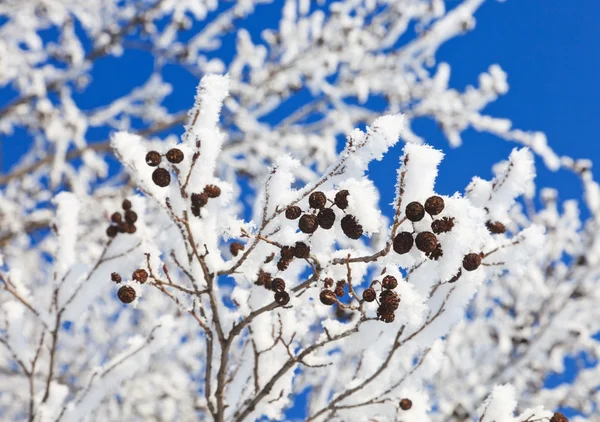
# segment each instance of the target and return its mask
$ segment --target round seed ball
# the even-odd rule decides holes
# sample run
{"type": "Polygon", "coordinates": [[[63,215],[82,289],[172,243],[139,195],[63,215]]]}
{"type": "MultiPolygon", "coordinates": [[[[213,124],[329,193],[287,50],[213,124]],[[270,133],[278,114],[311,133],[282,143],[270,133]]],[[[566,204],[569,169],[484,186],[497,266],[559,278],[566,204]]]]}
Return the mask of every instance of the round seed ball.
{"type": "Polygon", "coordinates": [[[218,186],[210,184],[210,185],[205,186],[204,191],[205,194],[210,198],[215,198],[219,197],[221,193],[221,189],[218,186]]]}
{"type": "Polygon", "coordinates": [[[116,283],[120,283],[122,280],[121,275],[116,272],[112,272],[111,275],[111,281],[115,282],[116,283]]]}
{"type": "Polygon", "coordinates": [[[152,179],[155,184],[160,187],[165,187],[169,185],[171,180],[170,172],[163,168],[159,167],[153,171],[152,175],[152,179]]]}
{"type": "Polygon", "coordinates": [[[299,221],[299,229],[303,232],[308,234],[312,234],[317,230],[318,226],[317,216],[310,214],[304,214],[299,221]]]}
{"type": "Polygon", "coordinates": [[[117,295],[119,299],[122,303],[128,304],[134,301],[136,297],[136,294],[135,289],[129,286],[123,286],[118,290],[117,295]]]}
{"type": "Polygon", "coordinates": [[[277,291],[274,296],[275,301],[278,305],[283,306],[287,305],[290,301],[290,297],[288,293],[284,291],[277,291]]]}
{"type": "Polygon", "coordinates": [[[167,152],[166,157],[169,162],[175,164],[177,164],[183,161],[184,157],[183,153],[180,149],[176,148],[172,148],[167,152]]]}
{"type": "Polygon", "coordinates": [[[123,210],[127,210],[131,209],[132,205],[131,201],[127,199],[126,199],[122,202],[122,206],[123,210]]]}
{"type": "Polygon", "coordinates": [[[415,243],[418,249],[426,253],[431,253],[437,248],[438,242],[436,237],[433,233],[425,231],[427,232],[421,232],[416,236],[415,243]]]}
{"type": "Polygon", "coordinates": [[[153,167],[154,167],[158,166],[161,162],[162,158],[160,153],[156,151],[149,151],[146,155],[145,160],[147,165],[153,167]]]}
{"type": "Polygon", "coordinates": [[[393,241],[393,248],[396,253],[400,254],[404,254],[409,252],[412,248],[414,244],[413,234],[409,232],[401,232],[396,235],[393,241]]]}
{"type": "Polygon", "coordinates": [[[321,209],[325,207],[327,201],[326,197],[324,193],[320,191],[316,191],[312,193],[311,193],[309,197],[309,207],[317,209],[321,209]]]}
{"type": "Polygon", "coordinates": [[[321,302],[325,305],[331,306],[332,305],[336,302],[336,297],[334,292],[328,289],[323,289],[325,290],[322,290],[319,297],[321,302]]]}
{"type": "Polygon", "coordinates": [[[132,279],[142,284],[146,282],[148,278],[148,274],[146,270],[142,269],[138,269],[134,271],[132,275],[132,279]]]}
{"type": "Polygon", "coordinates": [[[117,226],[111,225],[106,230],[106,234],[109,238],[113,238],[117,236],[118,232],[118,230],[117,226]]]}
{"type": "Polygon", "coordinates": [[[481,264],[482,259],[480,255],[475,253],[471,253],[466,255],[463,259],[463,268],[468,271],[473,271],[477,269],[481,264]]]}
{"type": "Polygon", "coordinates": [[[406,411],[412,408],[412,401],[409,399],[405,398],[400,401],[400,408],[405,411],[406,411]]]}
{"type": "Polygon", "coordinates": [[[334,199],[334,202],[337,207],[341,209],[346,209],[348,206],[348,202],[347,198],[349,195],[349,191],[347,190],[342,190],[338,192],[337,192],[334,199]]]}
{"type": "Polygon", "coordinates": [[[500,222],[496,221],[495,222],[489,221],[486,224],[486,226],[491,233],[496,234],[502,234],[506,232],[506,228],[504,224],[500,222]]]}
{"type": "Polygon", "coordinates": [[[284,291],[286,286],[286,285],[285,281],[281,278],[276,278],[272,280],[272,286],[271,284],[272,290],[274,290],[275,292],[284,291]]]}
{"type": "Polygon", "coordinates": [[[296,242],[295,246],[294,247],[294,256],[297,258],[301,259],[305,259],[309,257],[310,255],[310,247],[303,242],[296,242]]]}
{"type": "Polygon", "coordinates": [[[292,206],[287,208],[285,214],[286,218],[290,220],[294,220],[300,217],[302,213],[301,207],[297,206],[292,206]]]}
{"type": "Polygon", "coordinates": [[[440,214],[443,210],[445,206],[444,199],[439,196],[435,195],[430,197],[425,201],[425,205],[424,207],[426,212],[431,215],[436,215],[440,214]]]}
{"type": "Polygon", "coordinates": [[[125,212],[125,221],[128,223],[133,224],[137,221],[138,217],[137,213],[131,210],[129,210],[125,212]]]}
{"type": "Polygon", "coordinates": [[[373,302],[376,298],[376,294],[375,290],[371,287],[365,289],[362,294],[362,298],[367,302],[373,302]]]}
{"type": "Polygon", "coordinates": [[[117,212],[114,212],[111,216],[110,218],[112,222],[116,223],[120,223],[122,221],[122,217],[121,213],[117,212]]]}
{"type": "Polygon", "coordinates": [[[353,215],[348,214],[342,218],[341,222],[341,226],[342,230],[346,236],[350,238],[355,240],[360,238],[363,234],[363,230],[362,225],[359,224],[356,219],[353,215]]]}
{"type": "Polygon", "coordinates": [[[319,224],[322,228],[327,230],[333,227],[334,221],[335,223],[335,217],[336,219],[335,212],[330,208],[323,208],[325,209],[321,209],[317,215],[317,219],[319,224]]]}
{"type": "Polygon", "coordinates": [[[415,222],[422,220],[425,214],[425,210],[422,204],[416,201],[413,201],[407,205],[405,210],[406,216],[410,221],[415,222]]]}
{"type": "Polygon", "coordinates": [[[230,252],[233,256],[237,256],[239,252],[244,250],[245,248],[245,246],[239,242],[234,242],[230,244],[230,252]]]}
{"type": "Polygon", "coordinates": [[[394,289],[397,287],[398,283],[397,279],[393,276],[389,275],[383,278],[382,282],[382,286],[386,289],[394,289]]]}

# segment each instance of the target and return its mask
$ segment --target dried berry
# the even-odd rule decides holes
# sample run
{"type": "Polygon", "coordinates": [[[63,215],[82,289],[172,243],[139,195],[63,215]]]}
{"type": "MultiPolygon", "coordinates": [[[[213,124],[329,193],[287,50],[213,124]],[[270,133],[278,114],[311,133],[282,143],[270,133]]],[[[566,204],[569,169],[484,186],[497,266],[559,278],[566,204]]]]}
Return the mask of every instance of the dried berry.
{"type": "Polygon", "coordinates": [[[559,412],[555,412],[552,417],[551,416],[550,422],[569,422],[567,417],[563,414],[559,412]]]}
{"type": "Polygon", "coordinates": [[[320,209],[324,208],[327,202],[327,199],[324,193],[320,191],[316,191],[312,193],[311,193],[309,197],[309,205],[311,208],[320,209]]]}
{"type": "Polygon", "coordinates": [[[349,195],[349,191],[347,190],[343,190],[338,192],[337,192],[334,199],[334,202],[337,207],[341,209],[346,209],[348,206],[348,202],[347,198],[349,195]]]}
{"type": "Polygon", "coordinates": [[[444,217],[438,220],[434,220],[431,224],[432,231],[436,234],[444,233],[447,232],[451,231],[454,226],[454,218],[444,217]]]}
{"type": "Polygon", "coordinates": [[[395,311],[399,307],[400,299],[397,293],[392,290],[383,290],[380,294],[379,298],[381,313],[387,313],[395,311]]]}
{"type": "Polygon", "coordinates": [[[416,201],[407,204],[405,211],[406,216],[409,220],[413,222],[417,222],[423,219],[425,212],[424,208],[422,204],[416,201]]]}
{"type": "Polygon", "coordinates": [[[233,256],[237,256],[239,252],[244,250],[245,248],[246,247],[242,244],[238,242],[235,242],[231,243],[229,248],[230,252],[233,256]]]}
{"type": "Polygon", "coordinates": [[[338,297],[343,297],[345,293],[344,288],[341,286],[337,286],[334,290],[334,294],[338,297]]]}
{"type": "Polygon", "coordinates": [[[443,251],[440,244],[438,243],[437,247],[431,252],[427,253],[426,254],[427,257],[432,260],[437,260],[443,256],[443,251]]]}
{"type": "Polygon", "coordinates": [[[287,270],[291,261],[286,259],[280,258],[277,263],[276,265],[277,265],[278,270],[283,271],[287,270]]]}
{"type": "Polygon", "coordinates": [[[388,289],[394,289],[397,287],[398,283],[397,279],[393,276],[389,275],[383,278],[382,283],[383,288],[388,289]]]}
{"type": "Polygon", "coordinates": [[[427,213],[433,216],[440,214],[443,210],[445,206],[444,199],[439,196],[431,196],[425,201],[424,208],[427,213]]]}
{"type": "Polygon", "coordinates": [[[341,227],[345,235],[354,240],[358,239],[362,236],[363,232],[362,226],[357,221],[354,216],[349,214],[342,218],[341,223],[341,227]]]}
{"type": "Polygon", "coordinates": [[[208,196],[204,193],[199,194],[194,192],[191,196],[191,210],[193,215],[197,217],[200,217],[200,212],[201,208],[205,206],[207,204],[208,200],[208,196]]]}
{"type": "Polygon", "coordinates": [[[130,201],[126,199],[122,202],[122,209],[126,211],[131,209],[132,205],[131,201],[130,201]]]}
{"type": "Polygon", "coordinates": [[[159,167],[158,167],[153,171],[152,175],[152,179],[155,184],[160,187],[165,187],[169,185],[171,180],[170,172],[163,168],[159,167]]]}
{"type": "Polygon", "coordinates": [[[111,280],[116,283],[120,283],[122,280],[121,275],[116,272],[112,272],[111,275],[111,280]]]}
{"type": "Polygon", "coordinates": [[[412,233],[408,232],[401,232],[394,237],[393,244],[393,248],[395,252],[399,254],[403,254],[407,253],[412,249],[414,242],[412,233]]]}
{"type": "Polygon", "coordinates": [[[376,293],[375,291],[371,286],[363,291],[362,296],[363,300],[367,302],[373,302],[376,298],[376,293]]]}
{"type": "Polygon", "coordinates": [[[422,232],[417,235],[415,241],[417,248],[423,252],[428,253],[433,252],[437,248],[438,242],[436,237],[433,233],[429,232],[422,232]]]}
{"type": "Polygon", "coordinates": [[[119,233],[126,233],[127,231],[127,224],[123,222],[120,223],[116,225],[117,228],[119,233]]]}
{"type": "Polygon", "coordinates": [[[160,153],[156,151],[149,151],[146,155],[145,159],[148,166],[154,167],[158,166],[161,162],[162,158],[160,153]]]}
{"type": "Polygon", "coordinates": [[[117,295],[120,301],[126,304],[128,304],[134,301],[136,297],[136,293],[134,289],[130,286],[122,286],[118,291],[117,295]]]}
{"type": "Polygon", "coordinates": [[[324,286],[327,288],[331,288],[333,286],[334,282],[335,281],[331,278],[325,278],[324,281],[324,286]]]}
{"type": "Polygon", "coordinates": [[[272,279],[270,278],[272,277],[270,273],[266,272],[263,270],[259,270],[255,284],[258,285],[266,286],[267,283],[271,284],[272,279]]]}
{"type": "Polygon", "coordinates": [[[325,209],[321,209],[317,215],[318,224],[324,229],[330,229],[334,224],[336,218],[335,213],[331,208],[323,208],[325,209]]]}
{"type": "Polygon", "coordinates": [[[303,242],[296,242],[295,246],[294,247],[294,255],[296,258],[303,259],[307,259],[310,255],[310,247],[303,242]]]}
{"type": "Polygon", "coordinates": [[[299,228],[302,232],[310,234],[314,233],[317,230],[318,226],[317,216],[310,214],[305,214],[300,218],[299,223],[299,228]]]}
{"type": "Polygon", "coordinates": [[[183,153],[180,149],[176,148],[172,148],[166,153],[166,157],[169,162],[175,164],[177,164],[183,161],[184,157],[183,153]]]}
{"type": "Polygon", "coordinates": [[[286,218],[290,220],[294,220],[300,217],[302,213],[301,207],[297,206],[292,206],[287,208],[285,214],[286,218]]]}
{"type": "Polygon", "coordinates": [[[136,232],[137,230],[136,226],[132,223],[124,223],[120,225],[122,229],[123,229],[125,233],[132,234],[136,232]]]}
{"type": "Polygon", "coordinates": [[[491,233],[496,234],[502,234],[506,232],[506,228],[504,224],[500,222],[496,221],[495,222],[489,221],[486,224],[486,226],[491,233]]]}
{"type": "Polygon", "coordinates": [[[285,281],[281,278],[276,278],[272,280],[272,284],[271,286],[272,288],[275,292],[284,291],[286,286],[285,281]]]}
{"type": "Polygon", "coordinates": [[[412,408],[412,402],[410,399],[404,398],[400,401],[400,408],[405,411],[406,411],[412,408]]]}
{"type": "Polygon", "coordinates": [[[148,278],[148,274],[146,270],[142,269],[138,269],[134,271],[132,275],[132,279],[142,284],[146,282],[148,278]]]}
{"type": "Polygon", "coordinates": [[[203,194],[204,193],[210,198],[216,198],[220,196],[221,192],[221,190],[218,186],[210,184],[210,185],[205,186],[204,190],[203,194]]]}
{"type": "Polygon", "coordinates": [[[471,253],[466,255],[463,259],[463,268],[468,271],[473,271],[477,269],[481,264],[482,259],[480,255],[481,254],[471,253]]]}
{"type": "Polygon", "coordinates": [[[342,279],[336,282],[336,286],[339,287],[345,287],[347,283],[346,280],[342,279]]]}
{"type": "Polygon", "coordinates": [[[319,296],[321,303],[322,303],[329,306],[335,304],[337,300],[334,292],[328,289],[325,289],[320,292],[320,296],[319,296]]]}
{"type": "Polygon", "coordinates": [[[386,312],[384,313],[380,313],[378,316],[380,320],[386,323],[391,323],[394,321],[395,317],[395,316],[394,312],[386,312]]]}
{"type": "Polygon", "coordinates": [[[458,272],[449,280],[448,279],[448,283],[453,283],[455,282],[461,277],[462,273],[462,269],[459,268],[458,272]]]}
{"type": "Polygon", "coordinates": [[[117,223],[121,222],[122,221],[122,217],[121,213],[117,212],[116,212],[112,214],[110,219],[111,219],[112,222],[117,223]]]}
{"type": "Polygon", "coordinates": [[[106,229],[106,234],[109,238],[113,238],[117,236],[118,232],[118,228],[116,226],[112,225],[106,229]]]}
{"type": "Polygon", "coordinates": [[[274,298],[276,303],[281,306],[284,306],[289,303],[290,299],[290,297],[288,293],[284,291],[279,291],[275,293],[274,298]]]}
{"type": "Polygon", "coordinates": [[[137,213],[131,210],[129,210],[125,212],[125,220],[127,223],[134,224],[137,220],[138,218],[137,213]]]}
{"type": "Polygon", "coordinates": [[[290,261],[294,258],[295,251],[293,247],[287,246],[283,246],[280,251],[280,253],[281,259],[285,260],[290,261]]]}

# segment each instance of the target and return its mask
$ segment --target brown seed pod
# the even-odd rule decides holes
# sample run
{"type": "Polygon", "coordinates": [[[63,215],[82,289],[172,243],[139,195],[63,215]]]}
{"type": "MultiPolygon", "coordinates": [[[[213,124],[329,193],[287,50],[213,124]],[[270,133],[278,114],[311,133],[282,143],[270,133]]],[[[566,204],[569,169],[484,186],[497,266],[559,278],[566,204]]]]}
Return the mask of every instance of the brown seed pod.
{"type": "Polygon", "coordinates": [[[393,276],[389,275],[383,278],[382,283],[383,288],[392,290],[396,288],[398,284],[398,283],[397,279],[393,276]]]}
{"type": "Polygon", "coordinates": [[[412,407],[412,402],[410,399],[404,398],[400,401],[400,408],[405,411],[410,410],[412,407]]]}
{"type": "Polygon", "coordinates": [[[122,280],[121,275],[116,272],[112,272],[111,275],[111,281],[115,282],[116,283],[120,283],[122,280]]]}
{"type": "Polygon", "coordinates": [[[482,259],[480,255],[481,254],[471,253],[466,255],[463,259],[463,268],[468,271],[473,271],[475,270],[481,265],[482,259]]]}
{"type": "Polygon", "coordinates": [[[409,252],[412,248],[414,244],[413,234],[409,232],[401,232],[396,235],[393,241],[393,248],[396,253],[400,254],[404,254],[409,252]]]}
{"type": "Polygon", "coordinates": [[[367,302],[373,302],[376,298],[376,293],[375,291],[371,286],[363,291],[362,296],[363,300],[367,302]]]}
{"type": "Polygon", "coordinates": [[[336,304],[336,296],[334,292],[328,289],[325,289],[320,292],[320,296],[319,296],[321,303],[322,303],[329,306],[334,304],[335,302],[336,304]]]}
{"type": "Polygon", "coordinates": [[[334,280],[331,278],[325,278],[324,281],[324,286],[327,288],[331,288],[334,284],[334,280]]]}
{"type": "Polygon", "coordinates": [[[568,418],[563,414],[559,412],[555,412],[552,417],[551,416],[550,422],[569,422],[568,418]]]}
{"type": "Polygon", "coordinates": [[[346,209],[348,206],[348,202],[347,198],[349,195],[349,191],[347,190],[342,190],[338,192],[337,192],[334,199],[334,202],[337,207],[341,209],[346,209]]]}
{"type": "Polygon", "coordinates": [[[343,297],[345,293],[345,292],[343,287],[338,285],[334,290],[334,294],[338,297],[343,297]]]}
{"type": "Polygon", "coordinates": [[[267,282],[270,284],[272,280],[271,275],[271,274],[261,269],[262,270],[259,270],[255,284],[261,286],[266,286],[267,282]]]}
{"type": "Polygon", "coordinates": [[[300,217],[302,213],[301,207],[297,206],[292,206],[287,208],[285,214],[286,218],[290,220],[294,220],[300,217]]]}
{"type": "Polygon", "coordinates": [[[486,226],[491,233],[496,234],[502,234],[506,232],[506,228],[504,224],[500,222],[496,221],[495,222],[489,221],[486,224],[486,226]]]}
{"type": "Polygon", "coordinates": [[[406,206],[405,211],[406,216],[409,220],[413,222],[417,222],[423,219],[425,212],[423,205],[417,201],[413,201],[406,206]]]}
{"type": "Polygon", "coordinates": [[[395,311],[399,306],[400,302],[400,298],[397,293],[392,290],[383,290],[380,294],[379,298],[381,313],[387,313],[395,311]]]}
{"type": "Polygon", "coordinates": [[[126,304],[128,304],[134,301],[136,297],[136,293],[134,289],[130,286],[123,286],[118,290],[117,295],[120,301],[126,304]]]}
{"type": "Polygon", "coordinates": [[[342,230],[346,236],[350,238],[355,240],[360,238],[363,234],[363,230],[362,225],[359,224],[354,216],[348,214],[342,218],[341,222],[341,226],[342,230]]]}
{"type": "Polygon", "coordinates": [[[296,258],[303,259],[307,259],[310,255],[310,247],[303,242],[296,242],[294,248],[294,255],[296,258]]]}
{"type": "Polygon", "coordinates": [[[309,197],[309,205],[311,208],[320,209],[324,208],[327,202],[327,199],[324,193],[320,191],[316,191],[312,193],[311,193],[309,197]]]}
{"type": "Polygon", "coordinates": [[[205,206],[207,204],[208,200],[209,199],[207,194],[203,193],[197,194],[199,193],[193,193],[191,196],[191,210],[193,215],[197,217],[200,217],[200,212],[201,208],[205,206]]]}
{"type": "Polygon", "coordinates": [[[153,171],[152,175],[152,179],[155,184],[160,187],[165,187],[169,185],[171,180],[171,177],[169,171],[163,168],[159,167],[158,167],[153,171]]]}
{"type": "Polygon", "coordinates": [[[378,316],[380,320],[386,323],[391,323],[395,320],[395,316],[394,312],[386,312],[384,313],[380,313],[378,316]]]}
{"type": "Polygon", "coordinates": [[[126,211],[131,209],[132,205],[131,201],[127,199],[124,199],[122,203],[122,209],[126,211]]]}
{"type": "Polygon", "coordinates": [[[272,280],[272,284],[271,286],[272,288],[275,292],[284,291],[286,287],[286,285],[285,281],[281,278],[276,278],[272,280]]]}
{"type": "Polygon", "coordinates": [[[133,224],[137,221],[138,217],[137,213],[131,210],[127,210],[125,213],[125,221],[128,223],[133,224]]]}
{"type": "Polygon", "coordinates": [[[166,157],[167,159],[170,163],[177,164],[182,162],[184,158],[184,154],[183,153],[180,149],[176,148],[172,148],[166,153],[166,157]]]}
{"type": "Polygon", "coordinates": [[[280,251],[280,255],[281,259],[288,261],[290,261],[294,258],[295,252],[294,248],[290,246],[283,246],[280,251]]]}
{"type": "Polygon", "coordinates": [[[312,234],[317,230],[318,226],[317,216],[310,214],[304,214],[299,221],[299,229],[303,232],[308,234],[312,234]]]}
{"type": "Polygon", "coordinates": [[[417,248],[423,252],[428,253],[433,252],[437,248],[438,242],[436,237],[433,233],[425,231],[427,232],[421,232],[417,234],[415,241],[417,248]]]}
{"type": "Polygon", "coordinates": [[[146,270],[142,269],[138,269],[134,271],[132,275],[132,279],[140,283],[140,284],[144,284],[147,280],[148,278],[148,274],[146,270]]]}
{"type": "Polygon", "coordinates": [[[112,225],[106,228],[106,234],[109,238],[113,238],[116,237],[119,231],[117,227],[117,226],[112,225]]]}
{"type": "Polygon", "coordinates": [[[114,212],[111,216],[110,218],[112,222],[116,223],[120,223],[122,221],[122,217],[121,213],[117,212],[114,212]]]}
{"type": "Polygon", "coordinates": [[[424,208],[427,213],[433,216],[440,214],[443,210],[445,206],[444,199],[439,196],[435,195],[430,197],[425,201],[424,208]]]}
{"type": "Polygon", "coordinates": [[[276,264],[279,271],[284,271],[288,268],[291,261],[286,259],[280,258],[276,264]]]}
{"type": "Polygon", "coordinates": [[[136,232],[137,230],[136,226],[132,223],[124,223],[121,225],[125,233],[132,234],[136,232]]]}
{"type": "Polygon", "coordinates": [[[205,187],[203,193],[205,193],[208,197],[209,198],[216,198],[220,196],[221,192],[221,188],[215,185],[210,184],[206,186],[205,187]]]}
{"type": "Polygon", "coordinates": [[[120,223],[116,225],[117,228],[119,233],[127,233],[127,223],[123,222],[120,223]]]}
{"type": "Polygon", "coordinates": [[[290,300],[290,297],[288,293],[284,291],[277,291],[274,296],[274,299],[277,304],[281,306],[284,306],[288,304],[290,300]]]}
{"type": "Polygon", "coordinates": [[[145,158],[146,164],[149,166],[154,167],[158,166],[161,162],[162,158],[160,153],[156,151],[150,151],[146,154],[145,158]]]}
{"type": "Polygon", "coordinates": [[[448,279],[448,283],[453,283],[455,282],[461,277],[462,273],[462,269],[459,268],[458,272],[449,280],[448,279]]]}
{"type": "Polygon", "coordinates": [[[229,248],[230,252],[233,256],[237,256],[239,252],[244,250],[245,248],[245,246],[239,242],[234,242],[232,243],[231,243],[229,248]]]}
{"type": "Polygon", "coordinates": [[[317,215],[318,224],[324,229],[330,229],[334,224],[336,218],[335,213],[331,208],[325,208],[321,209],[317,215]]]}
{"type": "Polygon", "coordinates": [[[443,217],[443,218],[436,220],[432,221],[431,225],[432,231],[436,234],[444,233],[446,232],[450,232],[454,226],[454,219],[452,216],[451,218],[447,217],[443,217]]]}
{"type": "Polygon", "coordinates": [[[336,286],[338,286],[345,287],[347,283],[346,280],[342,279],[336,282],[336,286]]]}
{"type": "Polygon", "coordinates": [[[432,252],[426,253],[426,255],[429,259],[433,260],[437,260],[443,256],[443,251],[440,244],[438,243],[437,247],[432,252]]]}

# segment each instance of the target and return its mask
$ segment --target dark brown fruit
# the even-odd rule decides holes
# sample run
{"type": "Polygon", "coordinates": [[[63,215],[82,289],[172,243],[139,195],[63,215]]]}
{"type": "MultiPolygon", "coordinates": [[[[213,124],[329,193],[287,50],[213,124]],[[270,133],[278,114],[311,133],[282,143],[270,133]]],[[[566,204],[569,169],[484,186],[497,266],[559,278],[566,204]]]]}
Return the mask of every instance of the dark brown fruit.
{"type": "Polygon", "coordinates": [[[555,412],[552,417],[551,416],[550,422],[569,422],[567,417],[563,414],[559,412],[555,412]]]}
{"type": "Polygon", "coordinates": [[[323,208],[325,209],[321,209],[317,215],[318,224],[324,229],[330,229],[334,224],[336,218],[335,213],[331,208],[323,208]]]}
{"type": "Polygon", "coordinates": [[[427,213],[433,216],[440,214],[443,210],[445,206],[444,199],[439,196],[431,196],[425,201],[424,208],[427,213]]]}
{"type": "Polygon", "coordinates": [[[289,246],[283,246],[280,251],[280,253],[281,259],[285,260],[290,261],[294,258],[295,252],[294,248],[293,248],[289,246]]]}
{"type": "Polygon", "coordinates": [[[117,228],[119,233],[127,233],[127,224],[124,222],[122,222],[116,225],[117,228]]]}
{"type": "Polygon", "coordinates": [[[305,214],[300,218],[299,223],[299,228],[302,232],[310,234],[314,233],[317,230],[318,226],[317,216],[310,214],[305,214]]]}
{"type": "Polygon", "coordinates": [[[285,214],[286,218],[290,220],[294,220],[300,217],[302,213],[301,207],[297,206],[292,206],[287,208],[285,214]]]}
{"type": "Polygon", "coordinates": [[[245,248],[246,247],[242,244],[238,242],[235,242],[231,243],[229,248],[230,252],[233,256],[237,256],[239,252],[244,250],[245,248]]]}
{"type": "Polygon", "coordinates": [[[130,201],[126,199],[122,202],[122,209],[126,211],[131,209],[132,205],[131,201],[130,201]]]}
{"type": "Polygon", "coordinates": [[[338,192],[337,192],[334,199],[334,202],[337,207],[341,209],[346,209],[348,206],[348,202],[347,198],[349,195],[349,191],[347,190],[343,190],[338,192]]]}
{"type": "Polygon", "coordinates": [[[335,281],[331,278],[325,278],[324,281],[324,286],[327,288],[331,288],[333,286],[334,282],[335,281]]]}
{"type": "Polygon", "coordinates": [[[279,271],[284,271],[288,268],[291,261],[292,260],[288,260],[281,258],[280,258],[276,264],[279,271]]]}
{"type": "Polygon", "coordinates": [[[117,295],[120,301],[126,304],[128,304],[134,301],[136,297],[136,293],[134,289],[132,287],[128,286],[122,286],[118,291],[117,295]]]}
{"type": "Polygon", "coordinates": [[[146,155],[145,160],[147,165],[153,167],[154,167],[158,166],[161,162],[162,158],[160,153],[156,151],[149,151],[146,155]]]}
{"type": "Polygon", "coordinates": [[[334,294],[338,297],[343,297],[345,293],[345,292],[343,287],[338,285],[334,290],[334,294]]]}
{"type": "Polygon", "coordinates": [[[163,168],[159,167],[153,171],[152,175],[152,179],[155,184],[160,187],[165,187],[169,185],[171,180],[170,172],[163,168]]]}
{"type": "Polygon", "coordinates": [[[272,288],[275,292],[284,291],[286,286],[285,281],[281,278],[276,278],[272,280],[272,284],[271,286],[272,288]]]}
{"type": "Polygon", "coordinates": [[[383,290],[380,294],[379,298],[380,306],[381,313],[387,313],[395,311],[399,306],[400,302],[400,298],[397,293],[392,290],[383,290]]]}
{"type": "Polygon", "coordinates": [[[111,280],[116,283],[120,283],[122,280],[121,275],[115,272],[112,272],[111,275],[111,280]]]}
{"type": "Polygon", "coordinates": [[[412,401],[409,399],[405,398],[400,401],[400,408],[405,411],[410,410],[412,407],[412,401]]]}
{"type": "Polygon", "coordinates": [[[376,294],[375,290],[371,287],[365,289],[362,294],[362,298],[367,302],[373,302],[376,298],[376,294]]]}
{"type": "Polygon", "coordinates": [[[496,234],[502,234],[506,232],[506,228],[504,224],[500,222],[496,221],[497,222],[487,221],[486,226],[491,233],[496,234]]]}
{"type": "Polygon", "coordinates": [[[395,316],[394,312],[385,312],[387,313],[382,313],[378,315],[380,320],[386,323],[391,323],[394,321],[395,317],[395,316]]]}
{"type": "Polygon", "coordinates": [[[362,226],[357,221],[354,216],[349,214],[342,218],[341,223],[341,227],[345,235],[350,238],[355,240],[360,238],[363,234],[363,230],[362,226]]]}
{"type": "Polygon", "coordinates": [[[288,293],[284,291],[279,291],[275,293],[274,298],[275,302],[279,305],[284,306],[289,303],[290,299],[290,297],[288,293]]]}
{"type": "Polygon", "coordinates": [[[121,224],[121,226],[123,229],[125,233],[132,234],[136,232],[137,230],[136,226],[132,223],[125,223],[121,224]]]}
{"type": "Polygon", "coordinates": [[[111,225],[106,230],[106,234],[109,238],[113,238],[117,236],[119,230],[118,230],[117,226],[111,225]]]}
{"type": "Polygon", "coordinates": [[[271,284],[272,280],[271,278],[271,274],[263,270],[259,270],[255,284],[258,285],[262,286],[266,286],[267,283],[271,284]]]}
{"type": "Polygon", "coordinates": [[[413,234],[409,232],[401,232],[394,237],[393,244],[393,248],[396,253],[400,254],[404,254],[409,252],[412,248],[414,244],[413,234]]]}
{"type": "Polygon", "coordinates": [[[425,212],[423,205],[416,201],[407,204],[405,211],[406,216],[409,220],[413,222],[417,222],[423,219],[425,212]]]}
{"type": "Polygon", "coordinates": [[[432,231],[436,234],[444,233],[447,232],[451,231],[454,226],[454,218],[444,217],[438,220],[434,220],[431,224],[432,231]]]}
{"type": "Polygon", "coordinates": [[[345,287],[347,283],[346,280],[342,279],[336,282],[336,286],[338,287],[342,286],[340,287],[345,287]]]}
{"type": "Polygon", "coordinates": [[[463,260],[463,268],[468,271],[473,271],[477,269],[481,264],[482,259],[480,255],[475,253],[470,253],[465,256],[463,260]]]}
{"type": "Polygon", "coordinates": [[[208,200],[209,199],[207,194],[203,193],[199,194],[194,192],[191,196],[191,210],[193,215],[197,217],[200,217],[200,212],[201,208],[205,206],[207,204],[208,200]]]}
{"type": "Polygon", "coordinates": [[[310,255],[310,247],[303,242],[296,242],[295,246],[294,247],[294,255],[296,258],[303,259],[307,259],[310,255]]]}
{"type": "Polygon", "coordinates": [[[336,297],[334,292],[328,289],[325,289],[320,292],[320,296],[319,296],[321,303],[322,303],[329,306],[334,304],[335,302],[336,304],[336,297]]]}
{"type": "Polygon", "coordinates": [[[132,275],[132,279],[142,284],[146,282],[148,278],[148,274],[146,270],[142,269],[138,269],[134,271],[132,275]]]}
{"type": "Polygon", "coordinates": [[[393,276],[389,275],[383,278],[382,283],[383,288],[388,289],[394,289],[397,287],[398,283],[397,279],[393,276]]]}
{"type": "Polygon", "coordinates": [[[122,221],[122,217],[121,213],[117,212],[116,212],[112,214],[110,219],[111,219],[112,222],[117,223],[121,222],[122,221]]]}
{"type": "Polygon", "coordinates": [[[172,148],[166,153],[166,157],[169,162],[175,164],[177,164],[183,161],[184,157],[183,153],[180,149],[176,148],[172,148]]]}
{"type": "Polygon", "coordinates": [[[320,209],[324,208],[327,202],[327,199],[324,193],[320,191],[316,191],[316,192],[311,193],[309,197],[309,205],[311,208],[320,209]]]}
{"type": "Polygon", "coordinates": [[[125,220],[127,223],[134,224],[137,220],[138,218],[137,213],[131,210],[129,210],[125,212],[125,220]]]}
{"type": "Polygon", "coordinates": [[[221,193],[221,189],[217,186],[212,184],[210,185],[205,186],[204,190],[203,194],[204,193],[210,198],[215,198],[219,197],[221,193]]]}
{"type": "Polygon", "coordinates": [[[427,253],[431,253],[437,248],[438,242],[436,237],[433,233],[429,232],[421,232],[416,236],[415,243],[417,248],[423,252],[427,253]]]}

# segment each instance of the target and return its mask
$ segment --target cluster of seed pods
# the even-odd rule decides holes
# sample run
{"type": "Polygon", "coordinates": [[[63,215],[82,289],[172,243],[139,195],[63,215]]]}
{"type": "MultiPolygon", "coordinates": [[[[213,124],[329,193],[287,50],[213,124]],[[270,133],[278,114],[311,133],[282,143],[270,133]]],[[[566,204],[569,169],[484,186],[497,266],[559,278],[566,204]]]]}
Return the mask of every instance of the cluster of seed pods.
{"type": "Polygon", "coordinates": [[[110,216],[111,223],[106,230],[106,233],[109,238],[114,238],[120,233],[126,233],[131,234],[135,233],[137,229],[135,225],[138,218],[138,216],[136,212],[132,210],[132,203],[127,199],[122,202],[123,214],[119,212],[115,212],[110,216]]]}
{"type": "MultiPolygon", "coordinates": [[[[128,304],[132,303],[136,298],[136,292],[134,288],[128,285],[125,285],[120,287],[117,293],[117,296],[122,303],[128,304]]],[[[143,285],[148,279],[148,274],[146,270],[142,269],[138,269],[133,272],[131,279],[143,285]]],[[[119,285],[122,281],[121,275],[114,271],[111,275],[111,280],[119,285]]]]}

